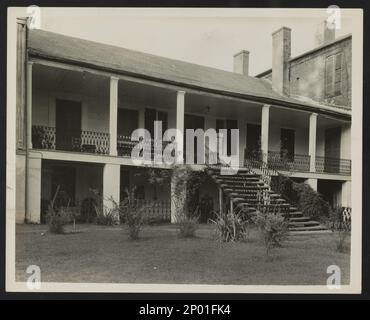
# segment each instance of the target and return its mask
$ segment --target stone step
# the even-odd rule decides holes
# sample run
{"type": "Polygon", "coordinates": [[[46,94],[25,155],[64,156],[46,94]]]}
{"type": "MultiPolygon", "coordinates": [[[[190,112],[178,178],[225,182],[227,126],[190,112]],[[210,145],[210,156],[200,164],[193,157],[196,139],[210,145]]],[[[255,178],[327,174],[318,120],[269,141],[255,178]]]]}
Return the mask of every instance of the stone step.
{"type": "Polygon", "coordinates": [[[302,212],[298,211],[290,211],[289,214],[289,216],[294,218],[299,217],[303,217],[303,216],[302,212]]]}
{"type": "Polygon", "coordinates": [[[293,227],[310,226],[316,226],[320,225],[320,223],[316,221],[308,220],[310,221],[291,221],[290,219],[289,223],[289,227],[293,227]]]}
{"type": "Polygon", "coordinates": [[[255,177],[241,176],[242,177],[234,176],[227,176],[217,175],[213,175],[211,176],[215,179],[220,179],[230,181],[242,181],[253,182],[257,182],[261,181],[259,177],[255,177]]]}
{"type": "Polygon", "coordinates": [[[297,227],[289,226],[289,230],[292,231],[305,231],[316,230],[314,231],[321,230],[327,230],[327,228],[326,227],[319,224],[320,225],[312,226],[301,226],[297,227]]]}
{"type": "Polygon", "coordinates": [[[265,183],[259,180],[254,181],[244,180],[235,180],[218,178],[214,178],[215,181],[219,183],[224,183],[236,186],[242,186],[247,185],[254,186],[257,188],[259,187],[257,186],[265,185],[265,183]]]}
{"type": "Polygon", "coordinates": [[[302,216],[299,216],[295,217],[291,217],[289,218],[290,222],[295,222],[306,221],[310,221],[310,218],[308,217],[302,216]]]}
{"type": "Polygon", "coordinates": [[[328,230],[307,230],[293,231],[289,231],[288,234],[291,235],[302,235],[323,234],[332,233],[332,231],[327,229],[328,230]]]}

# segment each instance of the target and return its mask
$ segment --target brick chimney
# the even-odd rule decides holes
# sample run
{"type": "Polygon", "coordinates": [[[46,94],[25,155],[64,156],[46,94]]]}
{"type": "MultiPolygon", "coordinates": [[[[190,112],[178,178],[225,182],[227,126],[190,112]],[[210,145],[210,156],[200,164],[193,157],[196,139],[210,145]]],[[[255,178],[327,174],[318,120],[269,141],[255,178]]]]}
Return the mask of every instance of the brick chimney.
{"type": "Polygon", "coordinates": [[[335,24],[327,21],[326,19],[325,21],[324,21],[318,25],[315,37],[316,39],[316,45],[320,46],[321,45],[328,43],[334,40],[335,40],[335,24]]]}
{"type": "Polygon", "coordinates": [[[272,87],[277,93],[285,95],[289,95],[289,61],[291,54],[291,28],[283,27],[276,31],[272,35],[272,87]]]}
{"type": "Polygon", "coordinates": [[[249,51],[243,50],[234,55],[234,72],[237,73],[245,75],[248,75],[249,71],[249,51]]]}

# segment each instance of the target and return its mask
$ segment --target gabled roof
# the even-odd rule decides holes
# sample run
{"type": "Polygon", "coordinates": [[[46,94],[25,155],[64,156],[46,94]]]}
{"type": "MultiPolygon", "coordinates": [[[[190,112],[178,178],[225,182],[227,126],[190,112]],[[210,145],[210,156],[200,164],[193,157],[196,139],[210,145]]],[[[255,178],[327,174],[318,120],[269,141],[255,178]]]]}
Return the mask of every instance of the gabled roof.
{"type": "Polygon", "coordinates": [[[312,111],[326,113],[350,119],[350,111],[304,102],[280,95],[271,89],[271,85],[265,80],[195,64],[144,53],[119,47],[86,40],[41,30],[31,29],[28,35],[28,51],[30,56],[79,65],[110,71],[119,74],[123,74],[150,79],[157,81],[219,93],[271,104],[281,105],[298,109],[303,109],[307,108],[312,111]]]}

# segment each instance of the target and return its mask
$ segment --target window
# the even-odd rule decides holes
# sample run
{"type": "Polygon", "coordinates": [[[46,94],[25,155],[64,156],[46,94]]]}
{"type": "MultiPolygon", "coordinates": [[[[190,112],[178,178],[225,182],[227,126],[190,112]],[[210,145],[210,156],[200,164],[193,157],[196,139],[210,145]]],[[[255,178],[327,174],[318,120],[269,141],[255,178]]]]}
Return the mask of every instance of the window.
{"type": "Polygon", "coordinates": [[[325,89],[326,97],[332,97],[337,96],[341,94],[342,80],[342,53],[337,53],[326,58],[325,69],[325,89]]]}
{"type": "Polygon", "coordinates": [[[146,108],[145,111],[145,129],[147,129],[150,133],[152,138],[154,138],[154,121],[162,121],[162,134],[167,130],[168,124],[168,116],[167,112],[164,112],[158,111],[154,109],[146,108]]]}
{"type": "Polygon", "coordinates": [[[217,119],[216,122],[216,130],[218,134],[222,128],[227,130],[227,148],[226,152],[227,156],[230,156],[231,154],[231,130],[234,129],[238,129],[238,124],[237,120],[227,119],[225,120],[221,119],[217,119]]]}

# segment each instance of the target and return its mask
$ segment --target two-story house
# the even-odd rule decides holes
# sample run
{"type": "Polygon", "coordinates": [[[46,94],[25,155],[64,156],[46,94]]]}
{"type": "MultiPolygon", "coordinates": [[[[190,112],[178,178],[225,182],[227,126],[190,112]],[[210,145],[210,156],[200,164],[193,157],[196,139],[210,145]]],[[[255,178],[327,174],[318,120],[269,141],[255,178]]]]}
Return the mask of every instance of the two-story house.
{"type": "MultiPolygon", "coordinates": [[[[155,190],[140,173],[147,170],[146,166],[137,166],[130,157],[133,144],[129,136],[137,128],[144,128],[153,133],[154,120],[162,121],[163,129],[175,128],[181,131],[188,129],[239,129],[240,171],[236,176],[244,176],[246,162],[255,150],[262,150],[263,161],[280,171],[289,173],[292,179],[306,182],[323,194],[334,205],[350,206],[351,164],[350,144],[351,110],[351,36],[331,40],[298,57],[291,57],[291,29],[283,27],[272,34],[272,69],[256,77],[248,75],[249,51],[241,51],[234,56],[234,72],[230,72],[40,30],[28,30],[23,20],[19,20],[17,50],[17,149],[16,214],[17,222],[42,222],[45,205],[52,197],[58,185],[73,202],[84,203],[91,195],[91,189],[99,190],[104,198],[111,197],[119,202],[125,188],[136,186],[137,197],[150,201],[160,201],[170,212],[171,183],[159,185],[155,190]]],[[[230,206],[237,202],[226,186],[210,175],[199,191],[199,198],[206,195],[212,199],[214,211],[221,209],[225,200],[230,200],[230,206]]],[[[157,170],[172,170],[163,164],[157,170]]]]}

